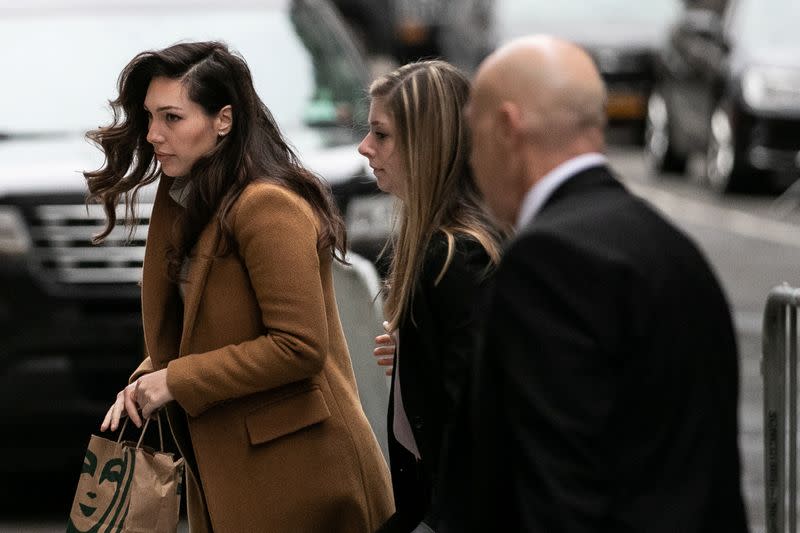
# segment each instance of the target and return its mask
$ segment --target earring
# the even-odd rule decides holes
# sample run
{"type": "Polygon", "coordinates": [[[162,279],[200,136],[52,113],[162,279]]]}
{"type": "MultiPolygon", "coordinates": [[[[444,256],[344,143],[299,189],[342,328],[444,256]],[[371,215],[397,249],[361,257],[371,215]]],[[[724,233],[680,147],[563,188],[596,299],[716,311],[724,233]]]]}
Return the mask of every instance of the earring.
{"type": "Polygon", "coordinates": [[[225,135],[225,132],[221,130],[218,133],[219,136],[221,137],[225,135]]]}

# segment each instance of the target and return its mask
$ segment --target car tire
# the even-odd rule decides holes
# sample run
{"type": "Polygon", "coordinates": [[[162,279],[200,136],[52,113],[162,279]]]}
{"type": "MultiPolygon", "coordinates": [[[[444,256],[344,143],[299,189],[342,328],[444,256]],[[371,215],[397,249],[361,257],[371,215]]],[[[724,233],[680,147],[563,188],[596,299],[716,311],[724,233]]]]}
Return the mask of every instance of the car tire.
{"type": "Polygon", "coordinates": [[[644,128],[644,143],[645,157],[650,174],[654,176],[669,172],[682,173],[686,167],[687,158],[675,152],[672,138],[668,104],[660,91],[654,90],[649,97],[648,102],[644,128]]]}
{"type": "Polygon", "coordinates": [[[722,105],[718,105],[714,110],[710,118],[705,158],[705,176],[707,185],[714,190],[721,194],[732,192],[741,192],[752,187],[754,180],[754,176],[758,171],[744,161],[736,149],[736,138],[729,112],[722,105]]]}

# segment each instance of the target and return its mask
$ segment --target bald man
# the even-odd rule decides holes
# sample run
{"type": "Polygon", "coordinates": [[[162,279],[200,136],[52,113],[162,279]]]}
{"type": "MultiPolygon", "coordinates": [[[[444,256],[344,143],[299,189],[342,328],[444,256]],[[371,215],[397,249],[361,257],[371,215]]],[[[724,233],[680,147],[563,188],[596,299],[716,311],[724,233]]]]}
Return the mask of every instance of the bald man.
{"type": "Polygon", "coordinates": [[[513,41],[487,58],[478,70],[466,114],[473,136],[471,162],[479,185],[497,219],[517,229],[497,271],[470,403],[473,441],[472,463],[448,469],[440,531],[586,532],[733,533],[748,531],[740,486],[740,462],[737,440],[738,356],[729,308],[718,281],[700,251],[689,239],[614,178],[604,155],[605,87],[591,58],[575,45],[544,35],[513,41]],[[453,498],[465,483],[457,473],[472,472],[472,498],[453,498]]]}

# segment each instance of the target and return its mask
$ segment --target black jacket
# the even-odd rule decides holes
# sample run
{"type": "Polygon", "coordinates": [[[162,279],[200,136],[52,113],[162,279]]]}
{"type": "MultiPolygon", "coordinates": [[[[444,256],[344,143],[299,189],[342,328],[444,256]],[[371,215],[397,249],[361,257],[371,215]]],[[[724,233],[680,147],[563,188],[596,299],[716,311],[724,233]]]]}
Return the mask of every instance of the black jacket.
{"type": "Polygon", "coordinates": [[[500,523],[513,532],[582,533],[653,533],[746,532],[747,525],[740,485],[740,460],[737,440],[738,356],[729,308],[715,275],[695,245],[645,203],[628,192],[604,167],[583,171],[558,188],[530,224],[508,246],[496,274],[487,315],[484,346],[477,357],[469,408],[474,439],[471,464],[464,466],[473,470],[472,498],[450,507],[442,531],[495,531],[500,523]]]}
{"type": "Polygon", "coordinates": [[[390,464],[397,512],[380,531],[385,532],[409,532],[431,512],[431,503],[437,491],[438,475],[443,436],[451,422],[455,406],[462,393],[474,355],[479,331],[478,322],[490,276],[490,259],[482,246],[471,237],[456,235],[455,252],[448,269],[439,283],[435,283],[447,256],[447,241],[443,233],[436,233],[427,249],[420,278],[415,288],[410,313],[403,317],[399,326],[399,360],[403,404],[422,458],[419,462],[394,437],[392,432],[394,405],[394,378],[392,382],[388,419],[390,464]]]}

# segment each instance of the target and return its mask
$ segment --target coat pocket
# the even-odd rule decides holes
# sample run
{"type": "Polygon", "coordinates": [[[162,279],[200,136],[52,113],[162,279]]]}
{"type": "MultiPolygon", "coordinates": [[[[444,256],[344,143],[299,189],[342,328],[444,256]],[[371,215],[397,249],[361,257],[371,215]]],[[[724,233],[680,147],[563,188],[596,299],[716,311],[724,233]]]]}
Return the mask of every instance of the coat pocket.
{"type": "Polygon", "coordinates": [[[315,386],[311,389],[303,390],[289,396],[278,399],[254,410],[247,415],[245,421],[251,445],[263,444],[321,422],[330,417],[330,412],[322,392],[319,387],[315,386]]]}

